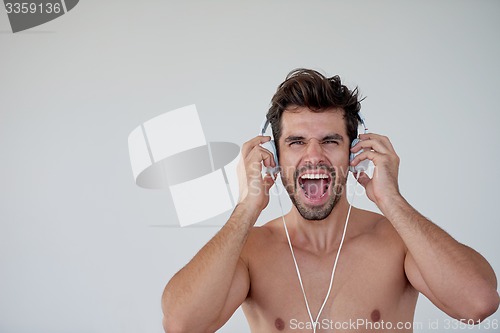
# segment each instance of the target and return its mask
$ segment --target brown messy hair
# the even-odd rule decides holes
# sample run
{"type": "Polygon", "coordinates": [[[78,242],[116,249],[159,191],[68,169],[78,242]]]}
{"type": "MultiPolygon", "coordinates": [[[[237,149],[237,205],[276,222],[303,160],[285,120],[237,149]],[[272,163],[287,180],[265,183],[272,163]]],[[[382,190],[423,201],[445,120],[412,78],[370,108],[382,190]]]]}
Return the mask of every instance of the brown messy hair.
{"type": "Polygon", "coordinates": [[[281,83],[272,99],[270,108],[266,116],[271,125],[277,151],[279,151],[279,147],[278,142],[281,135],[281,118],[284,111],[290,106],[299,107],[306,107],[315,112],[322,112],[328,109],[339,109],[343,110],[346,127],[348,136],[351,142],[358,136],[358,125],[361,120],[359,113],[361,106],[358,96],[358,88],[351,90],[341,83],[341,79],[338,75],[328,78],[314,70],[300,68],[290,72],[283,83],[281,83]]]}

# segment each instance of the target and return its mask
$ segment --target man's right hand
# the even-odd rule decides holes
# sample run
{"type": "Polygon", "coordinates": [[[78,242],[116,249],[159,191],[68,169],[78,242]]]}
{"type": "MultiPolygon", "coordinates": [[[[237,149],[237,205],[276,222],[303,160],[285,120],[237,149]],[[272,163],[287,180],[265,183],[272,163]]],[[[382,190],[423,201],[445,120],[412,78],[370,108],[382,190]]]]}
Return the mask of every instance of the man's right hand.
{"type": "Polygon", "coordinates": [[[270,140],[270,136],[261,136],[259,135],[243,144],[241,151],[241,158],[238,165],[239,190],[239,203],[247,203],[252,207],[261,211],[268,205],[269,199],[269,191],[274,183],[272,175],[266,174],[263,178],[262,173],[262,163],[267,167],[275,167],[276,165],[272,153],[259,145],[270,140]]]}

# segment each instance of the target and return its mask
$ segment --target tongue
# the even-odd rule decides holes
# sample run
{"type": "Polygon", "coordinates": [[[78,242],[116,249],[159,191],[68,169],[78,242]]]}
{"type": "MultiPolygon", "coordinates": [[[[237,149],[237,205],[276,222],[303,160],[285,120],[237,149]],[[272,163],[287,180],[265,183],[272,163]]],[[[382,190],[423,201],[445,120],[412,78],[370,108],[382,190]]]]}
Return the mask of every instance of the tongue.
{"type": "Polygon", "coordinates": [[[308,197],[312,199],[319,199],[326,191],[327,181],[324,179],[304,179],[303,181],[304,189],[307,194],[308,197]]]}

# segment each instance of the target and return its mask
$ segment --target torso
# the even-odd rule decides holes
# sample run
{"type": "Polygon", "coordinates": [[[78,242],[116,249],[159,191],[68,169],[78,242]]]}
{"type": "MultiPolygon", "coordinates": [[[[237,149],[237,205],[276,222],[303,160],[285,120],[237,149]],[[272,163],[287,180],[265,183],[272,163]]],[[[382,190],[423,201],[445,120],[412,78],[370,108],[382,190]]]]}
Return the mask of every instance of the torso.
{"type": "MultiPolygon", "coordinates": [[[[418,293],[409,283],[404,271],[405,246],[392,226],[384,217],[374,213],[353,209],[348,229],[338,262],[331,294],[322,312],[316,332],[410,332],[418,293]]],[[[247,263],[250,275],[250,290],[247,298],[242,306],[252,332],[313,332],[301,289],[282,223],[280,218],[252,230],[243,253],[243,258],[247,263]]],[[[313,319],[315,319],[327,293],[337,249],[331,252],[319,255],[294,246],[295,253],[313,319]]]]}

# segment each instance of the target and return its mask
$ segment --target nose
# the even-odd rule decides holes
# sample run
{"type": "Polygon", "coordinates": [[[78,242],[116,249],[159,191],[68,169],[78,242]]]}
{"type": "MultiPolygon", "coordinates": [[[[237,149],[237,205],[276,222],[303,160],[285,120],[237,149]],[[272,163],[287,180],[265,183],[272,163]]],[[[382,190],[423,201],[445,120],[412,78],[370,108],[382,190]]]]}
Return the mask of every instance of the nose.
{"type": "Polygon", "coordinates": [[[304,160],[306,164],[310,164],[313,166],[315,166],[325,162],[325,157],[324,153],[323,148],[320,141],[314,138],[312,138],[308,141],[305,153],[304,160]]]}

